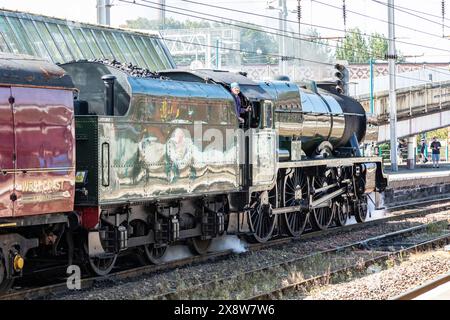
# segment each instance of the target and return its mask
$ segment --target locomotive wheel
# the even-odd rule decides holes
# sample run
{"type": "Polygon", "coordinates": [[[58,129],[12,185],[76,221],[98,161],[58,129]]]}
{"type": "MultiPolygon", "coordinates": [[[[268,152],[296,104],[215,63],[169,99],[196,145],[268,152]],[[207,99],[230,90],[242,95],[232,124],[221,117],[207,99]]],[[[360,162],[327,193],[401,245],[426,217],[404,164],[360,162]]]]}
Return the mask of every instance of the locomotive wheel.
{"type": "MultiPolygon", "coordinates": [[[[136,248],[136,254],[138,259],[141,264],[145,265],[150,264],[159,265],[163,263],[163,259],[167,250],[167,246],[155,247],[154,243],[153,244],[145,245],[136,248]]],[[[129,223],[133,228],[133,237],[139,237],[147,235],[149,231],[150,226],[142,220],[134,220],[129,223]]]]}
{"type": "MultiPolygon", "coordinates": [[[[131,238],[136,237],[141,237],[147,235],[149,231],[149,227],[145,221],[141,220],[134,220],[130,222],[130,226],[131,226],[133,231],[131,235],[131,238]]],[[[148,265],[149,263],[153,263],[148,257],[148,255],[153,248],[153,245],[150,245],[150,248],[146,248],[145,244],[142,246],[136,247],[134,250],[135,255],[141,265],[148,265]]]]}
{"type": "Polygon", "coordinates": [[[332,205],[336,206],[335,211],[335,216],[336,224],[338,227],[345,226],[347,223],[349,216],[349,211],[348,202],[346,201],[342,203],[338,202],[336,202],[332,205]]]}
{"type": "Polygon", "coordinates": [[[84,252],[87,261],[86,266],[87,271],[92,275],[97,276],[106,276],[111,272],[115,265],[118,256],[117,254],[113,254],[103,257],[90,257],[88,253],[88,244],[86,239],[83,244],[84,252]]]}
{"type": "MultiPolygon", "coordinates": [[[[155,247],[155,244],[150,244],[148,245],[144,245],[138,248],[140,255],[144,257],[143,262],[145,264],[151,263],[149,264],[159,265],[163,263],[163,259],[167,251],[167,246],[155,247]]],[[[136,220],[131,222],[132,226],[137,229],[135,229],[135,236],[143,236],[148,234],[150,226],[142,220],[136,220]]]]}
{"type": "Polygon", "coordinates": [[[358,223],[362,223],[366,221],[367,216],[368,212],[367,200],[368,200],[366,196],[361,196],[360,200],[355,204],[354,212],[355,218],[358,223]]]}
{"type": "Polygon", "coordinates": [[[332,208],[326,207],[321,208],[313,209],[313,213],[311,216],[311,221],[312,225],[315,230],[327,230],[329,227],[333,219],[334,212],[333,212],[332,208]]]}
{"type": "MultiPolygon", "coordinates": [[[[313,229],[318,230],[324,230],[328,229],[333,220],[335,211],[335,206],[330,207],[326,207],[318,208],[312,210],[312,215],[310,215],[310,221],[313,229]]],[[[321,188],[329,185],[330,176],[326,177],[328,178],[322,177],[313,177],[311,185],[315,189],[321,188]]],[[[327,194],[326,192],[322,192],[314,197],[319,198],[327,194]]]]}
{"type": "Polygon", "coordinates": [[[106,257],[88,257],[88,265],[89,271],[95,275],[100,276],[105,276],[107,275],[111,272],[115,265],[115,263],[117,259],[117,254],[114,255],[106,257]]]}
{"type": "MultiPolygon", "coordinates": [[[[283,201],[284,207],[298,206],[301,200],[307,199],[309,193],[308,186],[308,178],[304,175],[302,170],[296,169],[291,175],[286,176],[283,190],[284,194],[283,201]]],[[[303,232],[309,217],[309,213],[306,209],[301,211],[293,212],[284,214],[284,220],[288,233],[293,237],[299,237],[303,232]]]]}
{"type": "Polygon", "coordinates": [[[204,240],[199,239],[201,238],[190,238],[192,239],[188,239],[188,246],[192,253],[194,254],[203,255],[207,253],[210,246],[212,242],[212,239],[204,240]]]}
{"type": "Polygon", "coordinates": [[[278,189],[276,185],[273,190],[254,193],[251,198],[249,213],[249,224],[253,234],[249,237],[249,241],[263,243],[268,241],[272,236],[276,221],[276,216],[272,214],[272,209],[277,207],[278,203],[278,189]]]}
{"type": "Polygon", "coordinates": [[[162,264],[164,262],[163,259],[167,251],[168,246],[159,247],[155,247],[153,243],[149,245],[145,246],[144,250],[146,258],[151,264],[158,265],[162,264]]]}
{"type": "Polygon", "coordinates": [[[12,286],[14,280],[12,279],[5,279],[7,278],[7,274],[6,265],[2,254],[0,251],[0,293],[3,293],[9,290],[12,286]]]}

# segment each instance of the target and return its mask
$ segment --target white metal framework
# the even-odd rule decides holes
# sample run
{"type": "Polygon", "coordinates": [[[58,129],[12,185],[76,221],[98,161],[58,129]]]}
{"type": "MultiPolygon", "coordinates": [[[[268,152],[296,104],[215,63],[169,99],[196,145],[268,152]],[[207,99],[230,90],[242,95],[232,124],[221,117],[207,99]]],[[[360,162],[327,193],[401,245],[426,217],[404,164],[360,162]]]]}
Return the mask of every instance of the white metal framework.
{"type": "Polygon", "coordinates": [[[202,62],[204,68],[216,68],[222,64],[227,65],[241,65],[241,57],[238,51],[234,50],[240,50],[240,31],[236,28],[198,28],[194,29],[175,29],[160,31],[167,40],[167,45],[171,54],[181,60],[185,59],[188,66],[193,61],[198,61],[202,62]],[[230,50],[223,48],[232,48],[230,50]],[[219,56],[219,61],[216,60],[219,56]]]}
{"type": "Polygon", "coordinates": [[[121,62],[129,62],[140,67],[147,68],[154,71],[164,69],[174,68],[175,65],[164,43],[159,36],[143,33],[71,21],[26,13],[16,12],[0,9],[0,51],[18,54],[26,54],[41,57],[56,63],[62,63],[75,60],[90,59],[114,59],[121,62]]]}

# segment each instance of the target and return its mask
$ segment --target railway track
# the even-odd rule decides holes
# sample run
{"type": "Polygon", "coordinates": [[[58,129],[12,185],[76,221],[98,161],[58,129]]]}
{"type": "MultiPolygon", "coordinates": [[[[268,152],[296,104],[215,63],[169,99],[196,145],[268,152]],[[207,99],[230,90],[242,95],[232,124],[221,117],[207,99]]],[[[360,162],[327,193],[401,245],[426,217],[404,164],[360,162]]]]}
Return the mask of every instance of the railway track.
{"type": "MultiPolygon", "coordinates": [[[[397,250],[389,251],[380,251],[381,254],[372,258],[365,259],[354,264],[340,268],[335,269],[323,274],[276,288],[265,292],[259,293],[248,298],[248,300],[267,300],[276,298],[280,298],[290,293],[298,291],[299,289],[328,283],[330,279],[338,276],[360,271],[365,269],[371,265],[384,262],[389,259],[393,259],[397,260],[402,258],[412,252],[424,251],[430,248],[434,248],[438,246],[443,246],[450,242],[450,233],[430,240],[411,245],[397,250]]],[[[366,240],[363,243],[367,244],[373,241],[382,241],[392,236],[398,236],[412,231],[416,231],[424,227],[420,226],[419,228],[416,227],[393,234],[389,234],[384,236],[366,240]]],[[[346,248],[352,250],[358,247],[356,246],[353,248],[346,248]]]]}
{"type": "MultiPolygon", "coordinates": [[[[343,260],[349,255],[355,252],[357,263],[353,264],[327,272],[320,276],[313,277],[273,289],[247,298],[251,300],[265,300],[273,298],[276,295],[281,295],[288,290],[293,290],[299,286],[309,284],[322,282],[332,276],[339,273],[345,273],[349,271],[358,269],[365,265],[374,263],[385,260],[395,255],[400,255],[427,246],[450,241],[450,232],[430,240],[391,252],[380,251],[382,244],[391,246],[395,244],[397,238],[403,239],[414,234],[424,232],[429,228],[428,224],[413,227],[368,239],[336,248],[312,254],[254,269],[241,273],[219,279],[215,279],[210,281],[179,290],[173,290],[151,297],[150,299],[160,300],[187,299],[202,299],[218,288],[225,287],[230,287],[229,283],[233,283],[239,286],[250,279],[258,279],[254,282],[259,282],[259,279],[264,279],[269,274],[285,276],[286,270],[296,270],[300,265],[302,270],[302,268],[312,265],[320,270],[322,261],[337,261],[340,255],[346,256],[343,260]],[[363,266],[359,259],[364,258],[363,266]],[[377,257],[371,257],[373,252],[377,257]],[[370,257],[364,260],[366,254],[370,257]]],[[[449,223],[445,220],[447,227],[449,223]]]]}
{"type": "MultiPolygon", "coordinates": [[[[385,223],[392,221],[423,216],[441,211],[450,210],[450,197],[440,199],[404,204],[385,209],[389,216],[382,218],[369,221],[363,224],[353,224],[338,228],[332,228],[328,230],[307,233],[296,239],[285,238],[277,239],[265,244],[252,244],[248,246],[248,251],[256,251],[261,249],[284,245],[292,242],[299,241],[326,236],[331,234],[340,233],[363,229],[372,226],[385,223]]],[[[97,283],[110,280],[115,281],[124,280],[154,273],[159,271],[175,269],[184,266],[200,264],[210,261],[215,261],[223,259],[232,254],[232,250],[224,250],[226,251],[213,252],[203,256],[194,256],[170,262],[160,265],[155,265],[140,267],[118,271],[104,277],[96,277],[86,278],[81,280],[81,289],[87,289],[92,287],[97,283]]],[[[66,282],[65,282],[38,287],[19,289],[8,294],[0,296],[0,300],[12,300],[35,299],[51,298],[53,296],[69,292],[66,282]]]]}

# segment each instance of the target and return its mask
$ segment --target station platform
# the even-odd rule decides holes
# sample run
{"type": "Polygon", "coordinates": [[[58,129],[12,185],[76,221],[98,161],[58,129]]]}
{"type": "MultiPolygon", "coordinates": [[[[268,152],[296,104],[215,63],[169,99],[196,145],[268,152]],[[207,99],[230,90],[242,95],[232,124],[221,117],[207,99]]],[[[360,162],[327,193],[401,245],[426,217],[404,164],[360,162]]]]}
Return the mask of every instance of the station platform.
{"type": "Polygon", "coordinates": [[[412,300],[450,300],[450,283],[446,283],[436,288],[417,297],[412,300]]]}
{"type": "Polygon", "coordinates": [[[428,164],[420,164],[416,165],[416,168],[412,170],[407,168],[406,165],[399,165],[399,172],[392,172],[389,165],[385,167],[385,172],[388,176],[388,184],[389,188],[394,188],[394,189],[406,187],[411,187],[425,185],[432,185],[450,183],[450,163],[442,163],[439,168],[433,168],[432,164],[426,163],[428,164]]]}
{"type": "Polygon", "coordinates": [[[383,195],[383,203],[388,206],[414,201],[422,200],[428,200],[446,197],[450,194],[450,163],[442,163],[439,168],[432,168],[432,164],[426,164],[418,164],[414,170],[410,170],[404,165],[399,166],[399,172],[392,172],[389,166],[384,166],[384,171],[388,178],[388,185],[383,195]]]}

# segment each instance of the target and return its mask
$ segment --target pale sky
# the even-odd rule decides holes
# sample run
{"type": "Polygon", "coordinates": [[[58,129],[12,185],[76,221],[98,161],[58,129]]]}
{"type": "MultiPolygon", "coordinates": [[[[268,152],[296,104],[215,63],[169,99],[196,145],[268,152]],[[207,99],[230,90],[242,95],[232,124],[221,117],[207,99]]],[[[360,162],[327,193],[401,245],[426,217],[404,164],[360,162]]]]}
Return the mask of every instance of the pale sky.
{"type": "MultiPolygon", "coordinates": [[[[424,16],[420,13],[412,13],[424,17],[435,22],[430,22],[411,15],[396,11],[396,24],[437,35],[432,36],[397,26],[396,33],[398,41],[397,47],[405,55],[426,55],[422,57],[409,59],[419,62],[425,61],[432,62],[438,61],[443,62],[450,62],[450,38],[442,39],[442,19],[436,17],[424,16]],[[402,41],[442,49],[437,50],[402,44],[402,41]]],[[[96,0],[0,0],[0,7],[14,10],[25,11],[79,21],[96,23],[96,0]]],[[[347,10],[347,28],[358,27],[364,32],[369,33],[376,31],[388,35],[387,23],[356,15],[349,11],[354,11],[383,20],[387,20],[387,6],[371,0],[346,0],[347,10]]],[[[344,29],[342,10],[325,6],[319,3],[320,2],[342,7],[342,0],[302,0],[304,25],[312,24],[341,29],[344,29]]],[[[180,0],[166,0],[166,5],[173,6],[260,24],[278,28],[278,22],[275,20],[237,13],[233,14],[229,12],[207,6],[203,6],[184,2],[180,0]]],[[[111,13],[113,26],[124,24],[126,20],[133,19],[141,16],[153,19],[157,17],[158,10],[125,3],[115,0],[111,13]]],[[[216,1],[194,0],[198,2],[214,4],[214,5],[278,17],[278,11],[266,9],[267,0],[220,0],[216,1]]],[[[395,4],[401,6],[441,16],[441,0],[395,0],[395,4]]],[[[450,0],[447,0],[447,13],[445,23],[445,35],[450,37],[450,0]]],[[[331,37],[344,35],[343,33],[324,29],[318,29],[321,35],[331,37]]],[[[288,10],[296,9],[297,0],[288,0],[288,10]]],[[[179,14],[167,13],[173,18],[182,20],[187,19],[179,14]]],[[[288,20],[297,20],[295,13],[289,13],[288,20]]],[[[292,24],[288,27],[294,30],[298,30],[298,24],[292,24]]],[[[149,5],[159,0],[150,0],[147,2],[137,1],[149,5]]],[[[378,0],[386,5],[388,0],[378,0]]]]}

